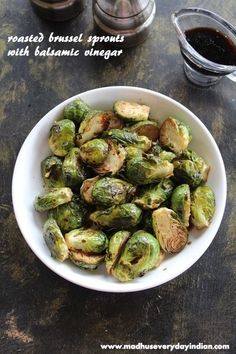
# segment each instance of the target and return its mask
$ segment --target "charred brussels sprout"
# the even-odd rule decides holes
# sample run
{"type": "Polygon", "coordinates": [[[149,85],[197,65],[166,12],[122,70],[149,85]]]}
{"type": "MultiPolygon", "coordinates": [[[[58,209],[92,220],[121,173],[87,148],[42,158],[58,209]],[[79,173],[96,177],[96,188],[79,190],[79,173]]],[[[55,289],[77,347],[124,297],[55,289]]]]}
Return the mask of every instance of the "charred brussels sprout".
{"type": "Polygon", "coordinates": [[[148,151],[150,148],[152,143],[151,142],[146,136],[140,136],[136,133],[127,131],[127,130],[116,129],[112,129],[104,133],[104,136],[112,139],[115,140],[121,144],[125,146],[129,146],[130,145],[138,148],[144,151],[148,151]]]}
{"type": "Polygon", "coordinates": [[[49,218],[45,223],[43,229],[44,238],[45,242],[49,249],[51,253],[52,257],[62,262],[66,259],[68,258],[68,248],[60,229],[56,222],[53,218],[49,218]]]}
{"type": "Polygon", "coordinates": [[[152,269],[157,265],[160,255],[160,249],[159,244],[156,238],[152,235],[143,230],[139,230],[132,235],[128,240],[125,245],[120,257],[118,261],[115,265],[111,270],[112,275],[122,282],[126,282],[131,280],[137,277],[141,277],[148,271],[152,269]]]}
{"type": "Polygon", "coordinates": [[[67,232],[81,227],[83,224],[87,211],[85,205],[78,201],[71,201],[71,202],[61,205],[50,211],[50,216],[52,216],[56,221],[58,225],[63,232],[67,232]]]}
{"type": "Polygon", "coordinates": [[[114,115],[116,114],[111,113],[111,115],[109,123],[107,130],[114,129],[122,129],[124,126],[124,121],[118,117],[116,116],[114,115]]]}
{"type": "Polygon", "coordinates": [[[98,165],[102,163],[103,163],[107,156],[109,151],[109,147],[107,142],[103,139],[93,139],[83,144],[80,148],[80,156],[84,163],[90,165],[98,165]]]}
{"type": "Polygon", "coordinates": [[[92,191],[95,184],[98,181],[99,177],[100,176],[95,176],[95,177],[88,179],[85,180],[82,185],[80,189],[80,192],[81,196],[85,202],[89,204],[93,204],[93,202],[92,191]]]}
{"type": "Polygon", "coordinates": [[[54,123],[50,130],[48,142],[50,148],[55,155],[59,156],[64,157],[75,144],[75,125],[71,120],[65,119],[64,120],[58,121],[54,123]]]}
{"type": "Polygon", "coordinates": [[[86,142],[97,137],[97,136],[103,132],[108,128],[111,117],[112,112],[96,112],[94,115],[92,114],[84,119],[80,125],[77,138],[76,141],[79,146],[83,145],[86,142]]]}
{"type": "Polygon", "coordinates": [[[69,255],[71,260],[78,266],[82,268],[89,269],[96,269],[99,264],[104,260],[105,256],[105,252],[108,245],[108,240],[106,236],[103,232],[99,230],[89,229],[79,228],[81,229],[76,229],[71,231],[65,235],[65,240],[67,245],[69,249],[69,255]]]}
{"type": "Polygon", "coordinates": [[[83,181],[86,177],[85,167],[81,164],[80,157],[80,152],[78,148],[72,148],[65,157],[64,161],[63,162],[62,168],[64,179],[66,185],[77,190],[78,190],[83,181]]]}
{"type": "Polygon", "coordinates": [[[122,167],[124,163],[127,154],[125,148],[109,139],[107,142],[109,147],[108,155],[102,164],[93,167],[94,171],[98,173],[100,175],[107,175],[105,174],[115,175],[122,167]]]}
{"type": "Polygon", "coordinates": [[[193,151],[191,150],[186,150],[180,157],[180,159],[174,161],[174,178],[180,183],[184,183],[189,184],[190,188],[194,189],[202,183],[206,182],[208,175],[209,171],[209,167],[204,160],[193,151]]]}
{"type": "Polygon", "coordinates": [[[134,204],[130,203],[125,203],[117,206],[113,206],[105,210],[100,210],[93,212],[90,216],[90,220],[96,224],[101,227],[113,228],[117,229],[131,228],[135,226],[140,222],[142,215],[142,210],[134,204]]]}
{"type": "Polygon", "coordinates": [[[34,207],[36,211],[41,212],[42,212],[55,208],[60,205],[70,202],[72,198],[73,194],[73,193],[70,188],[65,187],[61,188],[55,188],[50,190],[50,191],[43,194],[35,198],[34,207]]]}
{"type": "Polygon", "coordinates": [[[62,172],[62,160],[56,156],[48,156],[48,157],[44,159],[41,163],[41,172],[45,187],[50,189],[51,188],[63,187],[65,186],[62,172]]]}
{"type": "Polygon", "coordinates": [[[141,136],[145,136],[149,139],[154,142],[156,142],[159,136],[159,128],[157,122],[146,120],[147,121],[142,121],[135,124],[130,127],[129,130],[130,132],[134,132],[141,136]]]}
{"type": "Polygon", "coordinates": [[[80,124],[81,123],[83,119],[85,119],[89,112],[90,113],[92,111],[91,107],[85,103],[82,99],[78,98],[79,99],[76,99],[67,105],[66,106],[64,109],[64,119],[68,119],[80,124]]]}
{"type": "Polygon", "coordinates": [[[188,146],[190,142],[191,138],[189,131],[189,128],[183,123],[176,119],[169,116],[162,124],[160,128],[160,144],[166,147],[178,154],[185,150],[188,146]]]}
{"type": "Polygon", "coordinates": [[[114,267],[119,259],[121,253],[123,249],[126,242],[130,236],[130,232],[128,231],[118,231],[110,238],[109,245],[107,252],[106,259],[105,257],[106,264],[106,268],[108,273],[111,274],[111,272],[114,267]]]}
{"type": "Polygon", "coordinates": [[[152,216],[153,220],[153,227],[157,238],[163,250],[168,253],[176,253],[182,250],[185,246],[188,240],[188,232],[186,228],[179,220],[177,214],[173,210],[166,208],[159,208],[153,212],[152,216]]]}
{"type": "Polygon", "coordinates": [[[215,198],[213,190],[208,186],[200,186],[192,193],[191,208],[191,221],[196,228],[199,229],[209,226],[210,223],[213,217],[215,210],[215,198]]]}
{"type": "Polygon", "coordinates": [[[152,155],[148,155],[142,158],[138,157],[128,160],[126,166],[126,171],[125,171],[127,179],[133,184],[142,185],[158,182],[163,178],[167,178],[173,175],[173,164],[167,161],[163,161],[156,157],[152,155]]]}
{"type": "Polygon", "coordinates": [[[150,111],[150,109],[148,106],[139,104],[135,102],[130,102],[120,100],[122,101],[116,101],[114,104],[114,111],[117,116],[128,122],[136,122],[146,120],[148,119],[150,111]]]}
{"type": "Polygon", "coordinates": [[[105,177],[98,180],[94,185],[92,189],[92,199],[95,204],[97,204],[108,207],[114,205],[122,204],[124,203],[133,196],[136,190],[134,186],[127,182],[116,178],[105,177]]]}
{"type": "Polygon", "coordinates": [[[184,225],[187,227],[189,226],[190,210],[190,205],[191,201],[190,196],[190,190],[189,185],[185,184],[184,184],[177,186],[173,192],[171,198],[171,209],[175,211],[184,225]]]}
{"type": "Polygon", "coordinates": [[[171,180],[167,179],[163,179],[159,184],[150,186],[144,188],[139,197],[135,199],[134,203],[145,209],[155,209],[159,207],[161,203],[162,203],[170,197],[173,190],[173,183],[171,180]]]}

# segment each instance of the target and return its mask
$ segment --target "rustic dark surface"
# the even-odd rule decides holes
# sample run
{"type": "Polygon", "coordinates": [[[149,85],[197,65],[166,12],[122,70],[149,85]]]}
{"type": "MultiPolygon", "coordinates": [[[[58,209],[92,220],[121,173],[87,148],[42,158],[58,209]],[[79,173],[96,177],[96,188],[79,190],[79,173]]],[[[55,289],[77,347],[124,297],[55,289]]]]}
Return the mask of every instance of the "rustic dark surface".
{"type": "MultiPolygon", "coordinates": [[[[33,12],[28,0],[1,0],[0,5],[0,169],[1,173],[0,194],[0,212],[1,234],[0,242],[1,270],[0,314],[1,332],[0,353],[79,353],[84,354],[108,352],[100,350],[100,343],[119,344],[142,342],[148,344],[193,343],[228,344],[232,347],[228,352],[220,349],[219,353],[234,353],[235,331],[233,320],[235,316],[235,284],[236,176],[235,138],[236,126],[236,85],[225,78],[216,86],[206,90],[195,87],[188,82],[183,75],[182,64],[175,33],[170,21],[170,15],[174,10],[188,6],[200,6],[217,12],[236,25],[236,9],[235,0],[193,0],[166,0],[157,2],[157,16],[152,35],[141,46],[126,51],[120,58],[109,60],[80,57],[69,58],[7,57],[7,51],[15,46],[7,43],[7,36],[35,34],[41,31],[47,37],[51,31],[62,35],[83,33],[87,36],[93,29],[90,0],[81,16],[63,24],[50,24],[38,18],[33,12]],[[41,117],[58,103],[75,94],[96,87],[119,84],[146,87],[166,94],[181,102],[198,115],[214,136],[222,153],[227,171],[228,193],[226,210],[219,232],[208,250],[194,266],[176,279],[162,286],[143,292],[127,294],[112,294],[93,291],[71,284],[53,273],[39,261],[26,244],[17,226],[12,207],[11,196],[11,177],[17,154],[26,136],[41,117]]],[[[149,352],[144,350],[139,353],[149,352]]]]}

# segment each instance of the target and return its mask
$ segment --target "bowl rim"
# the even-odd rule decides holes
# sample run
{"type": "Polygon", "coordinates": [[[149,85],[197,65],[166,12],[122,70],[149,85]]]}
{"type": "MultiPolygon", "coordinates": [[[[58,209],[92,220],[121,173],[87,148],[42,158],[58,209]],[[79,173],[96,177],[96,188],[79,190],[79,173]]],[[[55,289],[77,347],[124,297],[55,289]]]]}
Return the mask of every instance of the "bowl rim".
{"type": "Polygon", "coordinates": [[[224,163],[219,149],[211,133],[198,117],[189,109],[179,102],[168,96],[153,90],[141,87],[120,85],[118,86],[108,86],[96,88],[79,93],[65,100],[54,107],[37,122],[26,137],[20,149],[15,163],[12,180],[12,197],[13,207],[17,223],[23,237],[30,248],[40,261],[55,273],[66,280],[89,289],[103,292],[120,293],[126,293],[147,290],[161,285],[174,279],[189,269],[192,265],[198,261],[200,257],[204,254],[211,244],[219,229],[225,210],[227,190],[227,183],[224,163]],[[27,231],[23,220],[21,219],[17,199],[17,173],[22,155],[23,155],[27,139],[33,135],[34,131],[38,129],[43,120],[47,120],[54,112],[58,111],[70,102],[77,98],[87,94],[96,94],[97,91],[116,90],[125,90],[123,89],[139,92],[144,92],[148,94],[154,95],[175,105],[189,115],[205,132],[213,145],[219,160],[220,167],[223,173],[223,178],[222,183],[223,187],[222,194],[220,213],[217,218],[215,228],[212,237],[208,239],[205,248],[189,261],[186,268],[186,264],[179,266],[175,273],[166,276],[165,280],[151,284],[139,283],[118,283],[119,286],[112,287],[113,284],[108,283],[108,287],[104,288],[94,285],[93,282],[86,284],[86,281],[80,281],[73,279],[66,274],[61,274],[60,267],[56,268],[46,259],[50,259],[41,255],[34,246],[34,242],[32,242],[27,237],[27,231]],[[129,287],[124,287],[124,284],[129,284],[129,287]]]}

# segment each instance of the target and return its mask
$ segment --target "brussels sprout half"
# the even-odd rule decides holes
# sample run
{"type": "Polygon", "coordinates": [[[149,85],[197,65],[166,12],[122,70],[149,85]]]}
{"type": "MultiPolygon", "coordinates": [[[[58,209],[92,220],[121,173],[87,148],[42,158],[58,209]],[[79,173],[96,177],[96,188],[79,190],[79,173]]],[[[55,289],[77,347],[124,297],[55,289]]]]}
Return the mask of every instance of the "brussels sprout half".
{"type": "Polygon", "coordinates": [[[43,233],[45,242],[49,249],[51,253],[52,257],[62,262],[66,259],[68,258],[68,248],[59,227],[56,222],[53,218],[49,218],[45,223],[43,229],[43,233]]]}
{"type": "Polygon", "coordinates": [[[188,146],[190,142],[191,138],[189,131],[189,128],[183,123],[176,119],[172,117],[168,117],[162,124],[160,128],[160,137],[159,137],[161,145],[167,147],[171,150],[178,154],[185,150],[188,146]]]}
{"type": "Polygon", "coordinates": [[[201,229],[205,227],[209,226],[215,212],[215,198],[213,190],[208,186],[200,186],[193,191],[191,201],[191,221],[194,226],[196,226],[197,229],[201,229]]]}
{"type": "Polygon", "coordinates": [[[115,175],[122,167],[124,163],[127,154],[125,148],[120,145],[109,139],[110,140],[107,140],[109,148],[109,151],[107,156],[103,163],[97,166],[93,166],[93,170],[100,175],[107,175],[105,174],[115,175]]]}
{"type": "Polygon", "coordinates": [[[63,119],[63,120],[55,122],[51,128],[49,134],[48,143],[50,148],[55,155],[60,157],[64,157],[75,144],[75,125],[72,121],[67,119],[63,119]]]}
{"type": "Polygon", "coordinates": [[[184,248],[187,243],[188,239],[188,232],[186,228],[179,220],[177,214],[172,210],[164,207],[158,209],[154,211],[152,215],[153,223],[153,227],[157,238],[160,243],[162,249],[166,252],[171,253],[175,253],[179,252],[184,248]]]}
{"type": "Polygon", "coordinates": [[[95,177],[88,179],[85,180],[82,185],[80,189],[80,192],[81,196],[85,202],[89,204],[93,204],[93,202],[92,191],[95,184],[98,180],[100,178],[99,176],[95,176],[95,177]]]}
{"type": "Polygon", "coordinates": [[[61,205],[55,208],[50,211],[50,216],[52,216],[56,221],[61,230],[61,231],[66,232],[79,228],[83,225],[87,211],[87,209],[84,204],[76,200],[72,200],[71,202],[61,205]]]}
{"type": "Polygon", "coordinates": [[[78,132],[77,138],[76,139],[76,143],[80,146],[84,144],[86,142],[96,137],[103,132],[108,128],[111,117],[112,112],[97,112],[93,115],[89,116],[84,119],[80,125],[78,132]]]}
{"type": "Polygon", "coordinates": [[[102,231],[93,229],[89,229],[80,228],[71,231],[65,235],[65,240],[69,249],[69,256],[73,263],[74,263],[79,267],[92,270],[97,268],[98,265],[104,260],[105,256],[105,252],[108,245],[108,240],[106,236],[102,231]]]}
{"type": "Polygon", "coordinates": [[[141,277],[148,271],[152,269],[157,265],[160,254],[160,249],[159,244],[156,238],[152,235],[143,230],[139,230],[130,237],[126,243],[119,259],[115,266],[111,270],[112,275],[122,282],[126,282],[131,280],[137,277],[141,277]]]}
{"type": "Polygon", "coordinates": [[[80,124],[92,110],[90,106],[85,103],[82,99],[78,98],[76,99],[65,106],[64,111],[64,119],[68,119],[74,121],[74,123],[80,124]]]}
{"type": "Polygon", "coordinates": [[[113,206],[105,210],[100,210],[93,212],[90,216],[90,220],[99,226],[104,227],[118,229],[129,229],[136,226],[141,220],[142,214],[142,210],[133,203],[125,203],[117,206],[113,206]]]}
{"type": "Polygon", "coordinates": [[[136,191],[136,187],[127,182],[120,179],[108,177],[98,179],[93,186],[92,191],[92,199],[94,203],[100,205],[108,207],[114,205],[122,204],[126,202],[133,196],[136,191]]]}
{"type": "Polygon", "coordinates": [[[100,139],[96,138],[98,139],[93,139],[83,144],[80,148],[80,156],[84,163],[92,166],[94,165],[98,165],[102,163],[103,163],[107,156],[109,151],[109,146],[107,142],[103,139],[100,139]]]}
{"type": "Polygon", "coordinates": [[[146,120],[148,119],[150,111],[150,107],[136,103],[137,102],[131,102],[120,100],[121,101],[116,101],[114,104],[114,111],[117,116],[128,122],[136,122],[146,120]]]}
{"type": "Polygon", "coordinates": [[[171,209],[175,211],[184,225],[187,227],[189,226],[190,210],[191,199],[190,198],[190,189],[189,185],[185,184],[184,184],[177,186],[174,190],[171,197],[171,209]]]}
{"type": "Polygon", "coordinates": [[[80,160],[80,152],[79,148],[71,148],[67,155],[66,155],[62,165],[62,170],[66,186],[73,188],[76,190],[78,190],[84,180],[85,180],[86,176],[86,171],[80,160]]]}
{"type": "Polygon", "coordinates": [[[207,181],[207,179],[210,167],[206,163],[205,161],[192,150],[186,150],[180,157],[179,159],[174,161],[174,176],[175,180],[179,183],[184,183],[189,184],[190,188],[194,189],[201,184],[207,181]]]}
{"type": "Polygon", "coordinates": [[[121,145],[128,146],[130,145],[138,148],[144,151],[148,151],[151,147],[152,143],[146,136],[139,136],[137,133],[128,131],[123,129],[112,129],[104,133],[104,136],[112,139],[115,140],[121,144],[121,145]]]}
{"type": "Polygon", "coordinates": [[[139,185],[143,185],[158,182],[163,178],[167,178],[173,175],[173,168],[174,168],[173,164],[167,161],[162,161],[157,157],[152,155],[148,155],[142,158],[138,157],[130,159],[127,161],[125,173],[127,178],[131,183],[139,185]]]}
{"type": "Polygon", "coordinates": [[[150,140],[154,142],[156,142],[159,136],[159,128],[157,122],[148,120],[144,121],[142,121],[135,124],[130,127],[129,126],[129,131],[137,133],[140,136],[145,136],[150,140]]]}
{"type": "Polygon", "coordinates": [[[41,212],[42,212],[55,208],[60,205],[63,204],[70,202],[72,198],[73,194],[73,193],[70,188],[66,187],[61,187],[63,188],[55,188],[37,197],[36,198],[34,202],[34,207],[36,211],[41,212]]]}
{"type": "Polygon", "coordinates": [[[129,231],[126,231],[122,230],[124,231],[119,231],[112,235],[109,242],[109,246],[107,250],[106,258],[105,259],[107,271],[110,275],[112,270],[116,264],[124,247],[126,242],[130,236],[131,235],[129,231]]]}
{"type": "Polygon", "coordinates": [[[45,187],[49,189],[51,188],[64,187],[65,185],[62,172],[62,161],[59,157],[52,155],[54,156],[49,156],[42,161],[41,164],[41,173],[44,183],[45,187]]]}
{"type": "Polygon", "coordinates": [[[144,188],[139,196],[134,200],[135,204],[139,205],[141,208],[146,209],[155,209],[159,207],[161,203],[162,203],[170,197],[173,190],[173,183],[171,180],[167,179],[163,179],[159,184],[153,186],[153,185],[144,188]]]}

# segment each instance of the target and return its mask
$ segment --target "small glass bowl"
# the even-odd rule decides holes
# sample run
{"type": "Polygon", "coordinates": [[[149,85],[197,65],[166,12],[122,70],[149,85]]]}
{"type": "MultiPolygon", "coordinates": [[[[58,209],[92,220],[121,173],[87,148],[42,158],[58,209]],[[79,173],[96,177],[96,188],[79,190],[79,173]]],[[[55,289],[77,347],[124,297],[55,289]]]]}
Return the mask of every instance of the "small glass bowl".
{"type": "Polygon", "coordinates": [[[236,67],[235,65],[225,65],[212,62],[201,55],[186,41],[185,31],[195,28],[199,28],[201,27],[214,29],[226,36],[236,45],[236,28],[234,27],[228,22],[218,15],[208,10],[192,7],[190,8],[182,9],[172,14],[171,19],[177,33],[181,53],[184,59],[184,71],[188,79],[195,84],[199,86],[206,87],[216,84],[222,77],[231,74],[231,77],[235,77],[236,67]]]}

